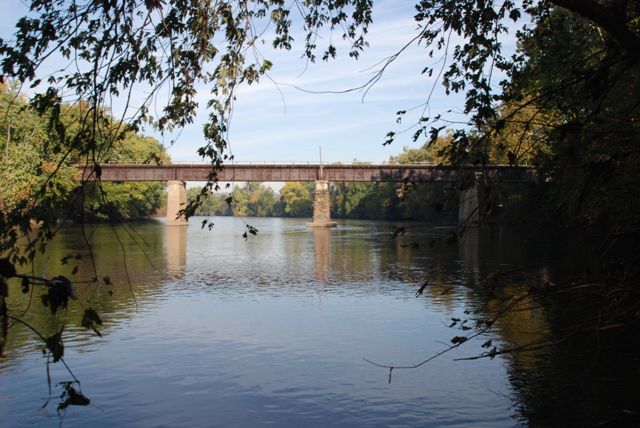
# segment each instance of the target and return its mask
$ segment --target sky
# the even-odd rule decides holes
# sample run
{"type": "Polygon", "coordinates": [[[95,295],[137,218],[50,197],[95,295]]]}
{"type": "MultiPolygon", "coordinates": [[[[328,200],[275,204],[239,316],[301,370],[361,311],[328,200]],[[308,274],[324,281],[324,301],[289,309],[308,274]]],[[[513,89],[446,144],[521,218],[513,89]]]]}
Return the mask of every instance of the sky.
{"type": "MultiPolygon", "coordinates": [[[[428,58],[426,48],[419,46],[411,46],[386,70],[382,78],[365,94],[361,91],[337,94],[321,94],[305,92],[339,91],[359,86],[368,80],[379,67],[380,62],[398,50],[417,33],[416,24],[413,20],[414,10],[412,1],[388,0],[374,2],[374,19],[367,38],[370,45],[357,61],[349,58],[346,49],[339,50],[338,60],[308,64],[301,58],[303,35],[299,32],[292,33],[296,42],[292,51],[273,51],[267,44],[260,52],[274,64],[268,78],[263,78],[258,85],[244,86],[239,90],[229,133],[230,150],[237,162],[318,162],[320,146],[324,162],[382,162],[401,152],[403,146],[419,147],[424,141],[412,142],[411,137],[415,129],[400,134],[392,145],[382,146],[388,131],[401,133],[408,125],[396,123],[396,112],[423,105],[435,82],[436,88],[425,114],[432,117],[438,114],[446,114],[454,120],[466,120],[462,112],[464,98],[460,95],[446,96],[443,89],[436,83],[436,73],[431,77],[420,74],[424,67],[437,65],[436,60],[428,58]]],[[[178,134],[162,136],[152,130],[146,130],[146,134],[155,136],[165,144],[173,160],[179,162],[198,161],[197,148],[203,145],[202,127],[208,114],[202,107],[194,124],[187,127],[178,134]],[[168,145],[175,138],[175,144],[168,145]]],[[[10,39],[16,21],[25,11],[22,0],[0,0],[3,13],[0,19],[0,37],[10,39]]],[[[208,89],[201,86],[197,96],[201,105],[206,104],[208,89]]],[[[422,106],[413,111],[419,118],[422,106]]]]}

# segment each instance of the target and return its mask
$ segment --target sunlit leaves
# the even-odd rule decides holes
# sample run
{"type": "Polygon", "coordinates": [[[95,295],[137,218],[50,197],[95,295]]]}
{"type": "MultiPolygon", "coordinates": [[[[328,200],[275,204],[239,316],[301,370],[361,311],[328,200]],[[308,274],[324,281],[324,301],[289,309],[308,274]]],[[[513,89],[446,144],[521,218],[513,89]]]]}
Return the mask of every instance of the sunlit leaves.
{"type": "Polygon", "coordinates": [[[312,210],[312,191],[310,186],[304,183],[298,182],[287,182],[280,191],[281,198],[283,205],[283,210],[286,215],[294,217],[310,217],[312,210]]]}

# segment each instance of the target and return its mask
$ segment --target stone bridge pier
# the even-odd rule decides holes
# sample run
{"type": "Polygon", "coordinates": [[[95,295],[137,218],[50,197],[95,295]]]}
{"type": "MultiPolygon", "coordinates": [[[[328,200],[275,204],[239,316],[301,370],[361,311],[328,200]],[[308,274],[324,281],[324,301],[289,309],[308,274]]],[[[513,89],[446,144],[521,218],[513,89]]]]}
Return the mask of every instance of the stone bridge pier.
{"type": "Polygon", "coordinates": [[[307,226],[314,227],[336,227],[338,224],[330,219],[330,194],[327,180],[317,180],[315,183],[315,192],[313,206],[313,215],[312,222],[307,223],[307,226]]]}
{"type": "Polygon", "coordinates": [[[166,224],[169,226],[187,226],[187,221],[186,217],[177,215],[179,212],[186,207],[187,201],[186,182],[179,180],[169,180],[167,183],[167,219],[166,224]]]}

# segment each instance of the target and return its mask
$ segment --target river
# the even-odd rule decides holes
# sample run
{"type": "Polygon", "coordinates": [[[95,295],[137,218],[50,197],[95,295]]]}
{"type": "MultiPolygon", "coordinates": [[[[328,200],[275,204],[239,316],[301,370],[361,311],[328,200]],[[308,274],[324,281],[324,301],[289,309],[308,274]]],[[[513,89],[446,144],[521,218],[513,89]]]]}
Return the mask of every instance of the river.
{"type": "MultiPolygon", "coordinates": [[[[415,364],[447,348],[455,336],[471,336],[478,321],[493,319],[507,301],[503,295],[486,291],[493,272],[511,272],[501,294],[518,295],[529,286],[576,273],[589,258],[588,250],[563,258],[554,244],[554,238],[532,231],[513,232],[500,229],[468,233],[460,240],[451,239],[453,229],[405,222],[403,235],[390,239],[400,224],[368,221],[342,221],[336,229],[308,229],[302,219],[253,218],[245,220],[260,231],[245,241],[243,219],[214,217],[214,230],[200,230],[201,219],[192,218],[188,227],[166,227],[161,220],[127,226],[90,225],[84,231],[91,246],[90,253],[79,226],[64,228],[33,266],[33,273],[50,277],[73,272],[81,298],[56,318],[40,304],[39,289],[31,296],[12,286],[10,310],[19,315],[34,300],[22,318],[47,336],[64,324],[65,361],[82,383],[82,392],[92,400],[88,407],[70,406],[64,412],[64,427],[158,427],[233,426],[323,427],[396,426],[497,427],[585,421],[579,414],[583,405],[598,413],[620,397],[599,396],[599,390],[564,392],[562,386],[573,387],[571,370],[557,373],[565,360],[547,350],[462,361],[456,359],[477,356],[494,346],[501,348],[545,339],[550,334],[549,317],[538,305],[502,316],[487,332],[416,369],[394,370],[389,383],[389,371],[365,361],[396,365],[415,364]],[[79,325],[84,308],[94,308],[103,319],[102,338],[79,325]],[[101,286],[83,283],[98,273],[101,286]],[[61,257],[81,255],[61,265],[61,257]],[[427,281],[422,296],[415,292],[427,281]]],[[[71,378],[60,363],[50,365],[54,398],[43,410],[48,394],[46,366],[41,343],[30,330],[18,325],[11,329],[5,357],[0,360],[0,411],[2,427],[57,426],[60,383],[71,378]]]]}

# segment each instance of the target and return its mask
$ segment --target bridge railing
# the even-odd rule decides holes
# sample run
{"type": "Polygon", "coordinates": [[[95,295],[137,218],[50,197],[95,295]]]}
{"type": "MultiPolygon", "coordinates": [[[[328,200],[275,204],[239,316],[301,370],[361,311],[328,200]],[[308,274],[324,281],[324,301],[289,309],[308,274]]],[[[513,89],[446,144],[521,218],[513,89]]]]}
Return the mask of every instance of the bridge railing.
{"type": "MultiPolygon", "coordinates": [[[[319,166],[318,162],[315,161],[269,160],[263,161],[227,161],[223,164],[228,166],[261,165],[280,165],[309,166],[319,166]]],[[[428,162],[419,162],[405,163],[382,161],[384,162],[359,162],[336,162],[323,164],[323,166],[331,167],[332,166],[357,166],[378,165],[401,166],[438,166],[438,163],[428,162]]],[[[108,161],[102,163],[105,165],[146,165],[155,166],[156,164],[151,162],[118,160],[120,161],[108,161]]],[[[208,165],[209,162],[202,160],[175,160],[168,163],[164,163],[160,165],[208,165]]]]}

